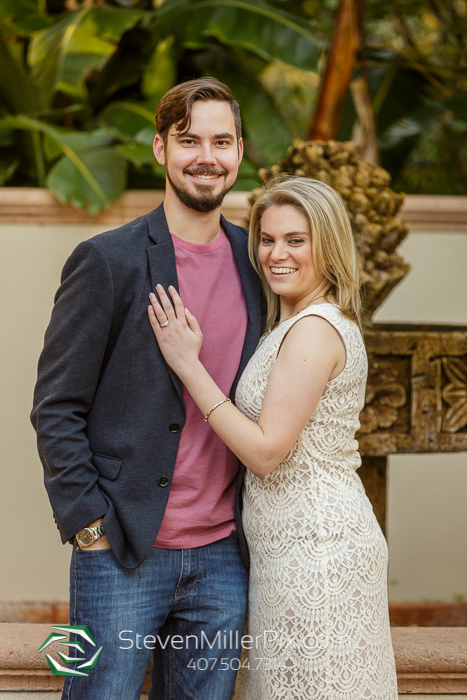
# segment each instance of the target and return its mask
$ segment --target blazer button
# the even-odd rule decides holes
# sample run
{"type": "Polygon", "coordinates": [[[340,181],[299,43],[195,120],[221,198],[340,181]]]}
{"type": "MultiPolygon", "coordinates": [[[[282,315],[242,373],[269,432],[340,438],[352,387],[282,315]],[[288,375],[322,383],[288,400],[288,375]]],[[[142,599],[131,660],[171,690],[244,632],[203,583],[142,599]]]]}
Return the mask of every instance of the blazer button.
{"type": "Polygon", "coordinates": [[[158,485],[163,488],[167,486],[169,484],[169,480],[165,477],[160,477],[158,480],[158,485]]]}
{"type": "Polygon", "coordinates": [[[178,433],[180,430],[180,428],[179,424],[175,423],[173,423],[169,425],[169,428],[170,432],[174,433],[178,433]]]}

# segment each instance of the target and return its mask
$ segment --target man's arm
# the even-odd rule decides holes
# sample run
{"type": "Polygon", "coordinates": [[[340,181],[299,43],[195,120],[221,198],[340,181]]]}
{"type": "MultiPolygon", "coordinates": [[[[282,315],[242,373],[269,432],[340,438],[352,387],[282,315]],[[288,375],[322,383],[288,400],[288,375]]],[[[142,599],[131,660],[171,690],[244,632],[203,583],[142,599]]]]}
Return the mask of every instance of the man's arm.
{"type": "Polygon", "coordinates": [[[37,434],[39,454],[44,468],[44,481],[63,542],[72,539],[79,530],[105,515],[109,505],[97,485],[98,474],[91,460],[92,455],[86,435],[87,415],[92,405],[108,340],[112,318],[114,298],[113,282],[110,267],[99,245],[91,240],[79,245],[65,264],[50,323],[45,336],[45,345],[39,361],[38,376],[31,419],[37,434]]]}

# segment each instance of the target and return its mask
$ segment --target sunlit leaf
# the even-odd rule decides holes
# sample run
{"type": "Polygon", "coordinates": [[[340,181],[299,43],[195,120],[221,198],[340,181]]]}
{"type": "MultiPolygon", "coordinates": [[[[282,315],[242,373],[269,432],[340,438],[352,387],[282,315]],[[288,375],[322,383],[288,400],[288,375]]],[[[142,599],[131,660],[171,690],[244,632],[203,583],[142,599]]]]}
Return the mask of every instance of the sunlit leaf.
{"type": "MultiPolygon", "coordinates": [[[[0,19],[0,98],[4,108],[13,114],[29,113],[39,109],[42,103],[41,97],[32,86],[23,66],[12,50],[8,38],[8,31],[0,19]]],[[[45,165],[39,135],[35,133],[28,133],[19,145],[18,155],[22,155],[23,160],[34,162],[38,186],[43,186],[45,174],[45,165]]],[[[5,123],[3,128],[8,132],[14,130],[5,123]]]]}
{"type": "Polygon", "coordinates": [[[49,98],[54,92],[59,90],[72,95],[83,98],[86,93],[84,82],[92,70],[101,68],[116,50],[122,34],[133,27],[145,14],[141,11],[128,9],[124,10],[108,6],[89,5],[70,14],[53,26],[36,34],[31,43],[28,58],[35,81],[49,98]]]}
{"type": "Polygon", "coordinates": [[[155,49],[147,66],[143,73],[141,87],[143,93],[147,98],[156,96],[160,99],[176,82],[176,74],[177,70],[175,60],[173,53],[173,47],[175,36],[172,35],[159,42],[155,49]]]}
{"type": "Polygon", "coordinates": [[[269,60],[278,59],[295,66],[311,70],[316,68],[318,59],[325,45],[323,39],[313,32],[303,19],[268,3],[251,0],[202,0],[193,4],[182,0],[164,5],[158,15],[165,23],[175,15],[174,23],[179,22],[179,30],[183,30],[185,43],[189,46],[201,45],[203,36],[215,36],[220,42],[233,46],[245,48],[269,60]],[[182,10],[185,14],[183,25],[179,18],[182,10]]]}
{"type": "Polygon", "coordinates": [[[8,27],[18,35],[27,37],[32,33],[43,29],[51,24],[53,20],[39,10],[37,1],[33,0],[0,0],[0,16],[3,17],[8,27]]]}
{"type": "MultiPolygon", "coordinates": [[[[108,145],[114,141],[114,136],[110,133],[102,129],[86,132],[71,131],[54,127],[55,132],[60,134],[62,141],[75,151],[78,152],[95,148],[101,146],[108,145]]],[[[44,139],[44,152],[47,158],[51,160],[61,155],[63,151],[55,139],[47,134],[44,139]]]]}
{"type": "Polygon", "coordinates": [[[140,132],[149,128],[153,129],[155,135],[154,116],[154,112],[150,110],[147,103],[141,103],[128,101],[126,102],[115,102],[111,104],[100,113],[98,118],[99,124],[107,129],[111,130],[115,133],[134,138],[140,132]]]}
{"type": "Polygon", "coordinates": [[[144,165],[148,164],[152,165],[155,159],[152,147],[135,143],[123,144],[116,147],[116,150],[127,160],[132,163],[135,167],[139,168],[144,165]]]}
{"type": "Polygon", "coordinates": [[[67,143],[68,133],[65,137],[61,131],[39,120],[20,115],[7,117],[0,119],[0,134],[5,133],[14,129],[30,132],[35,136],[42,134],[55,141],[65,155],[52,169],[49,173],[46,184],[52,189],[60,200],[64,202],[69,202],[78,207],[84,206],[89,203],[91,213],[96,213],[102,208],[106,208],[120,196],[126,180],[126,163],[120,154],[112,147],[96,148],[85,151],[76,151],[67,143]],[[73,187],[77,188],[74,196],[73,187]]]}
{"type": "Polygon", "coordinates": [[[19,165],[20,161],[19,157],[10,157],[9,159],[5,158],[5,159],[0,160],[0,186],[2,186],[11,179],[19,165]]]}
{"type": "Polygon", "coordinates": [[[105,196],[105,200],[97,193],[73,162],[66,156],[62,157],[53,167],[47,177],[46,184],[63,204],[71,204],[78,209],[88,206],[90,214],[96,214],[103,208],[107,208],[120,197],[124,190],[126,182],[126,161],[114,147],[103,147],[81,153],[80,160],[98,183],[101,190],[105,196]]]}
{"type": "Polygon", "coordinates": [[[23,66],[14,53],[8,37],[8,31],[5,27],[3,22],[0,18],[0,95],[3,103],[10,112],[14,114],[18,114],[24,112],[31,112],[39,108],[41,104],[40,97],[31,84],[25,71],[23,66]]]}

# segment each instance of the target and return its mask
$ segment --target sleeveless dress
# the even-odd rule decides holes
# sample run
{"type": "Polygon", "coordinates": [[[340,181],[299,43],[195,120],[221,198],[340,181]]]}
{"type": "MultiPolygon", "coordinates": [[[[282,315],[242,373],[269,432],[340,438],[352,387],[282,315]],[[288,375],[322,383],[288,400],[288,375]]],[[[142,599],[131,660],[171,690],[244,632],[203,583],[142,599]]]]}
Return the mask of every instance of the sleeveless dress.
{"type": "Polygon", "coordinates": [[[362,464],[354,434],[359,427],[359,413],[363,407],[367,374],[367,358],[362,336],[356,324],[343,316],[335,305],[326,303],[309,307],[265,335],[242,375],[236,393],[236,406],[251,420],[258,421],[269,377],[283,339],[292,326],[304,316],[317,315],[327,320],[340,334],[346,349],[346,363],[342,372],[328,383],[309,421],[290,452],[272,472],[263,479],[245,471],[243,522],[251,557],[249,604],[245,642],[234,700],[397,700],[397,681],[389,624],[387,593],[387,545],[356,470],[362,464]]]}

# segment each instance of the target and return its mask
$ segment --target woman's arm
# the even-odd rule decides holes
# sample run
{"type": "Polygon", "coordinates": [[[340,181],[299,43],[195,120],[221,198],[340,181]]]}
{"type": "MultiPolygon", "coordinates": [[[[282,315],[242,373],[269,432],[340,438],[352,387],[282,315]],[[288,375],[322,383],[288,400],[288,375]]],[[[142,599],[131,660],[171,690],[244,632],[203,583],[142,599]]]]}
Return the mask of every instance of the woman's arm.
{"type": "MultiPolygon", "coordinates": [[[[230,403],[225,403],[214,410],[208,419],[211,427],[253,474],[263,478],[276,467],[292,448],[313,412],[326,386],[334,371],[345,364],[345,351],[342,340],[336,330],[324,319],[314,316],[308,316],[295,323],[285,337],[278,357],[270,376],[258,424],[250,420],[230,403]]],[[[156,297],[152,294],[149,310],[150,321],[161,349],[167,362],[177,374],[204,415],[217,403],[226,398],[199,360],[198,356],[202,341],[202,335],[195,318],[184,308],[179,296],[173,288],[169,288],[174,305],[173,307],[164,291],[158,287],[158,292],[163,308],[158,304],[156,297]],[[170,324],[162,329],[159,325],[168,318],[170,324]]]]}

